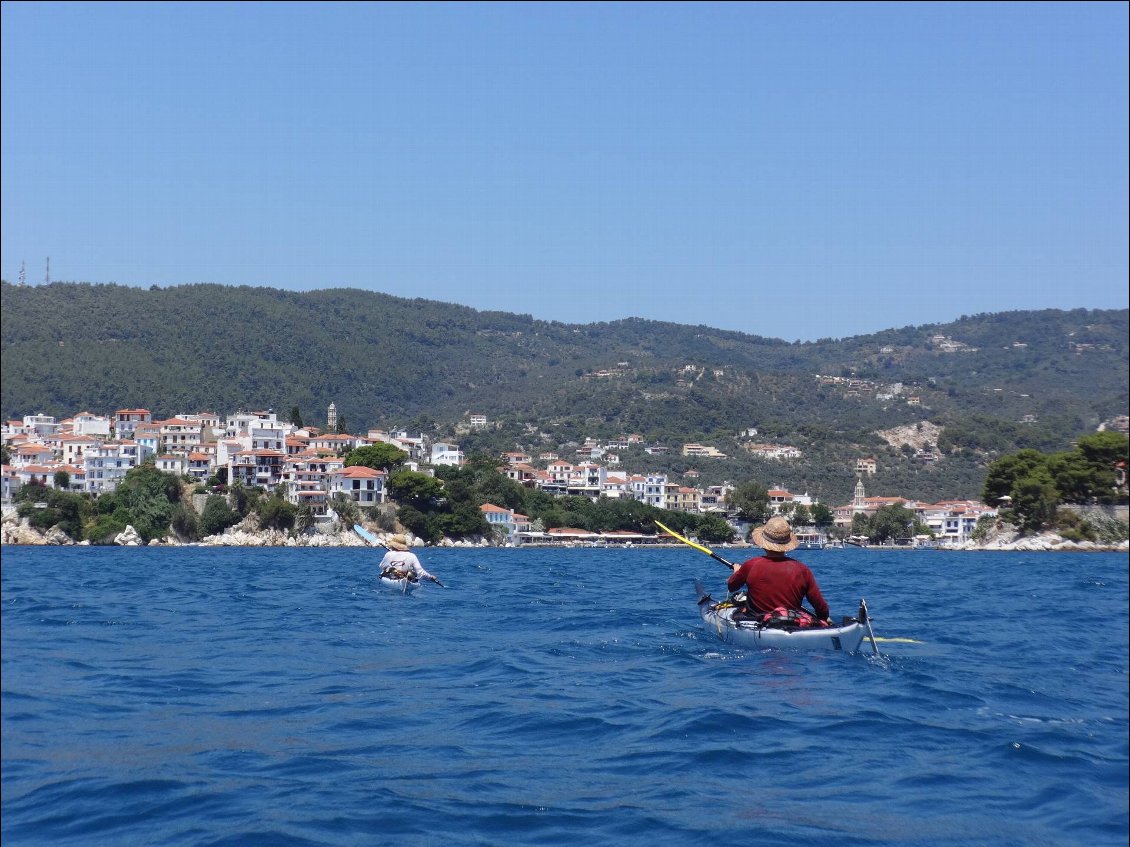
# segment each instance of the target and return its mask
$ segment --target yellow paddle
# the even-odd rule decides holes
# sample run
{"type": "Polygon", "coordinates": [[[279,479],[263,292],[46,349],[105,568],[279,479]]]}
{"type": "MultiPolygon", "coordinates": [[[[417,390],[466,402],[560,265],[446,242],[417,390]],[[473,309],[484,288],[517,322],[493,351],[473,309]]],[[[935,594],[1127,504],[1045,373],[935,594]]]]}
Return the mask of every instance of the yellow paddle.
{"type": "Polygon", "coordinates": [[[677,533],[656,520],[655,523],[658,527],[681,542],[712,557],[721,563],[732,569],[735,567],[735,563],[730,562],[718,555],[708,548],[690,540],[677,533]]]}

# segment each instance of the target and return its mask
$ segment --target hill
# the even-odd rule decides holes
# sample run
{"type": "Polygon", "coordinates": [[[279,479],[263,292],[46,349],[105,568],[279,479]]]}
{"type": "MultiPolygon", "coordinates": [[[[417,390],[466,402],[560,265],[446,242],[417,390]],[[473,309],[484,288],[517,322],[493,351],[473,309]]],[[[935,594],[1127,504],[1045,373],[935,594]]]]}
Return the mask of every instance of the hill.
{"type": "Polygon", "coordinates": [[[59,415],[142,406],[163,418],[179,412],[274,408],[283,417],[296,406],[308,423],[323,423],[331,401],[351,432],[400,425],[458,438],[465,449],[559,449],[584,440],[638,433],[673,450],[665,457],[624,450],[625,464],[681,472],[694,468],[705,482],[753,475],[764,483],[814,491],[827,501],[846,498],[855,482],[855,459],[874,455],[880,470],[867,487],[927,498],[976,496],[990,458],[1025,447],[1055,451],[1128,409],[1128,314],[1126,310],[1051,310],[975,315],[951,323],[894,329],[866,336],[794,343],[729,331],[636,319],[580,326],[352,289],[295,292],[264,288],[193,285],[151,289],[71,283],[23,287],[3,282],[0,316],[0,410],[6,419],[36,412],[59,415]],[[938,443],[925,450],[904,439],[898,447],[878,433],[924,424],[939,428],[938,443]],[[798,461],[762,459],[744,448],[759,442],[792,444],[804,453],[798,461]],[[729,459],[689,459],[676,454],[688,440],[715,446],[729,459]],[[468,411],[486,414],[494,426],[478,433],[459,428],[468,411]]]}

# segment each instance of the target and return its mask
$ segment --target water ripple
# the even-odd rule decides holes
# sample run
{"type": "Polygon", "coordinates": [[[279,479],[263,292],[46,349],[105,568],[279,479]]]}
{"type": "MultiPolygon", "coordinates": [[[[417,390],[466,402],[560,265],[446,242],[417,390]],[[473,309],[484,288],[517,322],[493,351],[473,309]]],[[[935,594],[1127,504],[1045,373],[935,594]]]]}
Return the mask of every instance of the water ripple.
{"type": "Polygon", "coordinates": [[[837,615],[867,597],[880,635],[914,642],[885,641],[881,656],[743,650],[722,643],[703,629],[694,606],[691,576],[721,585],[718,571],[688,551],[427,550],[423,558],[450,585],[403,595],[379,589],[372,578],[376,557],[363,549],[113,549],[5,548],[3,571],[3,842],[7,845],[490,845],[706,845],[741,837],[769,847],[820,838],[847,845],[1125,845],[1127,834],[1127,569],[1121,554],[914,554],[826,550],[810,558],[837,615]],[[1045,614],[1054,600],[1108,622],[1101,628],[1045,614]]]}

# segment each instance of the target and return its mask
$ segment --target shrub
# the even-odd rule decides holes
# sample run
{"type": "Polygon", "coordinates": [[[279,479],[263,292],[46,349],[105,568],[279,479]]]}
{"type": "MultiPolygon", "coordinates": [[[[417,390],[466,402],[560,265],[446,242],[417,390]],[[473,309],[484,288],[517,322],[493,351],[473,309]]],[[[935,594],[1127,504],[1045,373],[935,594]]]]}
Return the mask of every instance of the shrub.
{"type": "Polygon", "coordinates": [[[182,541],[195,541],[199,539],[199,522],[195,511],[181,502],[174,513],[171,523],[171,528],[178,539],[182,541]]]}
{"type": "Polygon", "coordinates": [[[120,507],[111,513],[101,514],[90,524],[86,528],[83,534],[83,538],[93,544],[112,544],[115,537],[125,529],[129,522],[129,512],[125,509],[120,507]]]}
{"type": "Polygon", "coordinates": [[[276,496],[261,502],[258,509],[259,520],[261,528],[288,531],[294,527],[297,509],[293,504],[276,496]]]}
{"type": "Polygon", "coordinates": [[[368,514],[369,519],[381,530],[387,532],[391,532],[395,529],[396,513],[395,507],[388,505],[375,505],[369,509],[368,514]]]}
{"type": "Polygon", "coordinates": [[[210,495],[206,502],[198,524],[200,534],[204,537],[218,534],[242,520],[240,514],[232,509],[223,497],[216,495],[210,495]]]}

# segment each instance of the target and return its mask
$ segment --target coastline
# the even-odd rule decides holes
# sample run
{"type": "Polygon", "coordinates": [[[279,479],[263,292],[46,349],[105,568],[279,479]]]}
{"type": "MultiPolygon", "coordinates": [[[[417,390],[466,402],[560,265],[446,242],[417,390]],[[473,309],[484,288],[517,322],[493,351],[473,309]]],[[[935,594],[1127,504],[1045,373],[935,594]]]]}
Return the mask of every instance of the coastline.
{"type": "MultiPolygon", "coordinates": [[[[276,530],[231,529],[222,534],[208,537],[197,542],[182,542],[173,537],[152,540],[145,545],[132,527],[127,527],[110,546],[287,547],[349,547],[374,548],[351,530],[311,533],[295,536],[276,530]]],[[[988,539],[953,547],[870,546],[856,548],[864,551],[909,552],[928,550],[932,552],[1130,552],[1130,541],[1123,540],[1117,543],[1077,542],[1049,532],[1026,537],[1014,532],[999,531],[988,539]]],[[[56,527],[43,531],[32,528],[26,518],[20,519],[14,511],[4,515],[0,540],[1,546],[92,546],[89,541],[75,542],[56,527]]],[[[574,542],[524,544],[516,546],[506,545],[484,538],[461,540],[444,539],[436,544],[428,544],[417,538],[409,538],[411,548],[431,548],[503,547],[510,549],[534,548],[605,549],[671,549],[685,546],[676,542],[651,542],[632,545],[591,545],[574,542]]],[[[716,549],[756,549],[747,543],[730,543],[716,549]]],[[[805,550],[798,553],[800,558],[821,551],[805,550]]]]}

